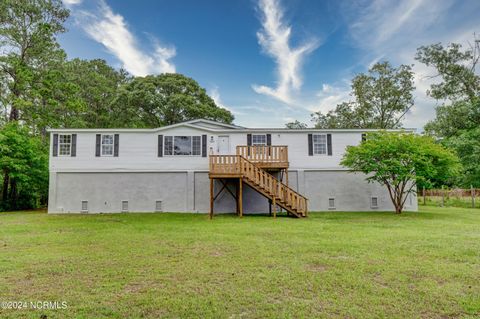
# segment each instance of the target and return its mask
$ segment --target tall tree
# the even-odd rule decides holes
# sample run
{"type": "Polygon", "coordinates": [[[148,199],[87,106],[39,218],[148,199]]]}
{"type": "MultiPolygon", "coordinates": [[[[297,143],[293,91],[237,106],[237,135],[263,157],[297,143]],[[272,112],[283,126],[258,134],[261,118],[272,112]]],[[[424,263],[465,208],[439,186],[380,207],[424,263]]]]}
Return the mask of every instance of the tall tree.
{"type": "Polygon", "coordinates": [[[213,100],[199,84],[194,80],[179,74],[163,74],[154,76],[137,77],[120,88],[116,102],[116,106],[118,119],[117,126],[126,127],[159,127],[197,118],[203,118],[227,123],[231,123],[234,117],[228,110],[218,107],[213,100]]]}
{"type": "Polygon", "coordinates": [[[285,127],[289,129],[303,129],[307,128],[307,124],[304,123],[297,120],[290,122],[285,124],[285,127]]]}
{"type": "Polygon", "coordinates": [[[480,58],[480,40],[474,36],[473,43],[469,44],[469,49],[463,50],[461,44],[451,43],[445,47],[440,43],[427,46],[423,46],[417,49],[416,60],[436,70],[436,74],[429,76],[431,78],[439,78],[441,82],[432,84],[430,89],[427,93],[434,98],[438,100],[449,100],[454,101],[463,100],[467,100],[473,103],[477,101],[480,95],[480,75],[476,73],[477,66],[480,58]]]}
{"type": "Polygon", "coordinates": [[[318,112],[312,114],[312,119],[315,123],[315,127],[320,128],[375,128],[384,129],[397,128],[401,127],[403,118],[413,106],[414,102],[412,93],[415,88],[413,80],[413,73],[410,66],[406,65],[401,65],[397,68],[392,67],[389,62],[378,62],[369,69],[367,74],[360,74],[354,77],[351,84],[353,100],[339,104],[335,109],[325,114],[318,112]]]}
{"type": "MultiPolygon", "coordinates": [[[[36,81],[42,78],[39,74],[41,67],[53,58],[61,57],[61,51],[55,37],[57,34],[65,31],[63,24],[69,14],[60,0],[1,0],[0,5],[0,71],[1,87],[3,96],[0,102],[2,106],[2,111],[7,112],[2,116],[9,121],[24,120],[23,113],[34,115],[31,108],[35,94],[36,81]]],[[[18,189],[16,184],[18,180],[7,171],[3,175],[3,193],[7,188],[11,193],[10,198],[16,198],[18,189]]]]}
{"type": "Polygon", "coordinates": [[[77,127],[80,125],[90,127],[102,127],[106,128],[115,126],[118,113],[114,104],[119,89],[122,85],[126,84],[129,79],[127,72],[122,69],[117,70],[108,65],[104,60],[99,59],[89,60],[73,59],[65,64],[64,69],[64,73],[68,83],[74,84],[77,87],[76,98],[84,103],[85,110],[81,117],[83,123],[77,123],[77,127]]]}
{"type": "Polygon", "coordinates": [[[465,187],[473,186],[480,189],[480,126],[469,130],[465,130],[458,134],[444,140],[443,144],[456,151],[461,160],[463,171],[459,176],[459,182],[465,187]]]}
{"type": "Polygon", "coordinates": [[[0,70],[3,74],[2,78],[8,82],[7,102],[9,120],[21,120],[21,113],[24,106],[23,99],[31,88],[36,66],[56,55],[52,53],[60,50],[55,37],[57,34],[65,31],[63,24],[69,14],[60,0],[1,0],[0,5],[0,47],[1,51],[0,58],[0,70]]]}
{"type": "Polygon", "coordinates": [[[48,155],[47,146],[37,137],[32,136],[27,128],[19,125],[15,120],[0,129],[0,175],[9,176],[8,180],[4,180],[2,187],[0,206],[0,210],[10,210],[37,207],[38,201],[46,199],[48,190],[48,155]]]}
{"type": "Polygon", "coordinates": [[[442,143],[455,150],[460,157],[464,170],[458,177],[458,184],[465,187],[473,186],[480,187],[480,155],[478,151],[480,147],[479,131],[480,123],[480,77],[478,70],[480,55],[480,40],[474,35],[473,40],[465,50],[460,44],[454,43],[444,46],[440,43],[421,47],[417,50],[416,59],[435,70],[435,74],[428,76],[437,80],[426,93],[442,103],[436,107],[436,118],[426,124],[424,131],[441,139],[442,143]]]}
{"type": "Polygon", "coordinates": [[[361,172],[366,174],[366,181],[380,183],[386,187],[395,208],[396,213],[401,213],[408,195],[414,193],[418,184],[427,185],[435,181],[447,181],[456,174],[459,168],[458,159],[453,153],[435,142],[434,138],[402,132],[392,132],[380,131],[367,134],[367,139],[357,146],[347,146],[346,152],[341,162],[343,166],[350,168],[354,172],[361,172]]]}
{"type": "Polygon", "coordinates": [[[88,122],[86,115],[88,108],[87,102],[83,100],[81,93],[82,89],[81,85],[72,81],[69,77],[65,53],[61,51],[52,52],[52,59],[43,61],[43,63],[36,66],[32,73],[32,78],[31,87],[29,91],[22,100],[23,104],[21,118],[23,123],[29,127],[34,134],[40,134],[45,141],[47,134],[46,129],[49,127],[86,127],[88,122]],[[54,53],[58,56],[53,57],[54,53]]]}

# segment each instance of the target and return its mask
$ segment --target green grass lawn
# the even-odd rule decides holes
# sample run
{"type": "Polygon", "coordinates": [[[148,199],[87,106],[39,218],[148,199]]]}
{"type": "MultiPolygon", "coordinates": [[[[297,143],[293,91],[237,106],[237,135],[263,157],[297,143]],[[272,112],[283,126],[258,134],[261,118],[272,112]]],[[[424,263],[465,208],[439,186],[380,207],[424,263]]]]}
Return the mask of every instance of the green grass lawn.
{"type": "Polygon", "coordinates": [[[200,317],[204,318],[327,317],[350,318],[478,318],[480,314],[480,210],[456,208],[421,207],[421,212],[398,215],[380,212],[364,213],[312,213],[308,219],[272,218],[265,216],[246,216],[242,219],[232,215],[218,216],[211,221],[205,215],[181,214],[49,215],[39,212],[0,213],[0,301],[67,301],[67,310],[0,310],[0,318],[30,317],[38,318],[45,314],[49,318],[200,317]]]}

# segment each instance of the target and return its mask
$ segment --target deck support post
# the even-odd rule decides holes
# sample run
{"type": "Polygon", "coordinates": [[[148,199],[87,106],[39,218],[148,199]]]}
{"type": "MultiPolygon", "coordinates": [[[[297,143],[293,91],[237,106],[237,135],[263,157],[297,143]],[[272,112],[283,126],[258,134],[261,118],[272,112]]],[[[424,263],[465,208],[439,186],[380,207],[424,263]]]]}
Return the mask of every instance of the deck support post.
{"type": "Polygon", "coordinates": [[[277,207],[276,206],[276,197],[274,196],[272,201],[273,203],[273,217],[276,218],[277,207]]]}
{"type": "Polygon", "coordinates": [[[243,182],[242,178],[239,178],[239,187],[237,203],[239,214],[240,217],[243,217],[243,182]]]}
{"type": "Polygon", "coordinates": [[[213,218],[214,202],[214,179],[212,178],[210,178],[210,211],[209,218],[211,219],[213,218]]]}
{"type": "Polygon", "coordinates": [[[238,217],[240,215],[239,198],[239,185],[236,185],[235,190],[236,188],[236,194],[235,198],[236,204],[236,213],[238,217]]]}

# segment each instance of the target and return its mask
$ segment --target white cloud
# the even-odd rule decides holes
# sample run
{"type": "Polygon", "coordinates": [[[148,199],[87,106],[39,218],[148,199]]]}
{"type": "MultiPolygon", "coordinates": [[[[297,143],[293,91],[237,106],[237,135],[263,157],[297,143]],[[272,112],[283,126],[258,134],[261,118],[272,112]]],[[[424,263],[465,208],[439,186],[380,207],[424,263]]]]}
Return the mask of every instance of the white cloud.
{"type": "Polygon", "coordinates": [[[351,100],[350,99],[350,87],[347,80],[343,80],[342,83],[334,86],[327,84],[323,84],[321,90],[317,94],[317,100],[311,105],[307,108],[312,112],[322,111],[320,112],[324,113],[335,108],[337,104],[351,100]]]}
{"type": "Polygon", "coordinates": [[[381,60],[388,60],[395,66],[402,64],[414,65],[413,70],[415,74],[414,82],[416,87],[414,94],[415,98],[415,105],[407,115],[404,122],[404,126],[421,127],[429,120],[435,117],[434,107],[438,103],[426,95],[426,91],[433,82],[427,75],[432,75],[435,71],[414,60],[417,47],[440,42],[444,44],[454,42],[463,43],[472,38],[474,33],[480,26],[475,15],[480,9],[480,2],[475,0],[461,2],[453,0],[409,0],[401,1],[375,0],[371,2],[358,2],[354,5],[349,4],[344,6],[342,11],[349,29],[349,34],[352,45],[362,50],[364,56],[360,58],[359,64],[364,70],[381,60]]]}
{"type": "MultiPolygon", "coordinates": [[[[144,76],[149,74],[168,73],[175,73],[175,66],[170,60],[176,55],[176,51],[174,47],[162,46],[157,39],[152,42],[153,49],[151,53],[143,52],[139,46],[136,38],[131,32],[122,16],[113,12],[109,6],[101,0],[98,12],[93,13],[91,12],[83,11],[77,16],[80,24],[85,31],[91,38],[105,46],[107,50],[120,60],[123,66],[127,71],[136,76],[144,76]]],[[[76,0],[67,0],[71,2],[76,0]]]]}
{"type": "Polygon", "coordinates": [[[242,112],[238,112],[240,111],[235,110],[228,106],[224,104],[220,95],[220,92],[218,86],[215,86],[210,90],[208,95],[212,98],[216,105],[229,111],[233,114],[236,115],[240,115],[245,113],[242,112]]]}
{"type": "Polygon", "coordinates": [[[83,0],[63,0],[63,3],[67,6],[72,6],[76,5],[81,4],[83,0]]]}
{"type": "Polygon", "coordinates": [[[210,90],[209,95],[212,98],[216,105],[220,107],[231,111],[229,107],[226,106],[221,99],[219,88],[216,86],[215,86],[210,90]]]}
{"type": "Polygon", "coordinates": [[[273,97],[285,103],[292,103],[291,89],[298,90],[302,86],[301,69],[305,57],[319,46],[318,40],[310,40],[295,48],[290,47],[291,27],[283,21],[283,11],[279,4],[278,0],[259,0],[259,9],[262,15],[261,21],[262,25],[262,29],[257,34],[258,40],[263,51],[275,60],[277,71],[277,86],[274,88],[262,85],[252,85],[255,92],[273,97]]]}

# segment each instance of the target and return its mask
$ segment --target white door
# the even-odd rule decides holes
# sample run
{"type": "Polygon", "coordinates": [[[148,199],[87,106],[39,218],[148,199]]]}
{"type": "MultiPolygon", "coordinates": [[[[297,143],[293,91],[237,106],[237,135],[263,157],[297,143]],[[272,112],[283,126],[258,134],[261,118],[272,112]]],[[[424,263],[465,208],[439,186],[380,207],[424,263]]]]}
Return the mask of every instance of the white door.
{"type": "Polygon", "coordinates": [[[219,136],[218,138],[217,149],[217,153],[222,155],[226,155],[230,153],[229,144],[229,136],[219,136]]]}

